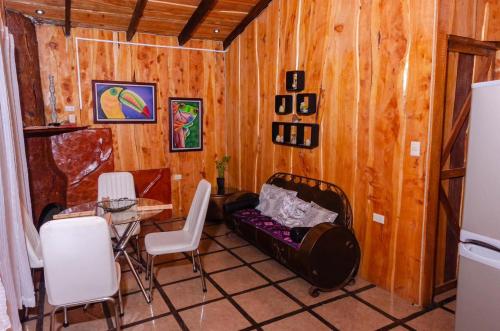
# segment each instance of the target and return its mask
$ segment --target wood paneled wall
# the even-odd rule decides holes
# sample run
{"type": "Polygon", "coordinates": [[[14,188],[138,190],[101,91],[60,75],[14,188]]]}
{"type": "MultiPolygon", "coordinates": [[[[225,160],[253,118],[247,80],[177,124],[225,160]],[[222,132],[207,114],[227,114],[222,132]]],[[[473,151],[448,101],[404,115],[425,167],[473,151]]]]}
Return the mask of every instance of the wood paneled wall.
{"type": "MultiPolygon", "coordinates": [[[[172,174],[182,174],[183,179],[179,181],[172,181],[172,200],[177,212],[187,213],[198,182],[201,178],[206,178],[214,183],[216,175],[214,159],[226,153],[225,114],[225,105],[224,54],[220,53],[112,44],[93,41],[79,41],[78,48],[82,94],[82,107],[79,111],[75,36],[108,40],[125,41],[125,33],[94,29],[74,28],[70,38],[66,38],[62,27],[39,25],[37,29],[42,83],[46,117],[50,121],[50,110],[48,84],[49,73],[55,76],[57,110],[61,119],[66,119],[69,113],[64,113],[64,105],[75,105],[78,124],[112,128],[116,170],[139,170],[166,167],[170,168],[172,174]],[[93,125],[92,91],[91,84],[92,79],[149,82],[157,82],[158,124],[135,124],[93,125]],[[168,106],[168,97],[203,97],[204,105],[204,148],[203,152],[169,153],[168,106]]],[[[177,38],[139,34],[134,37],[134,42],[158,45],[177,45],[177,38]]],[[[221,43],[210,41],[191,41],[187,46],[211,49],[220,49],[221,43]]]]}
{"type": "Polygon", "coordinates": [[[242,188],[258,191],[269,175],[278,171],[292,172],[337,183],[346,192],[354,209],[354,228],[362,249],[361,276],[414,302],[421,303],[421,288],[425,200],[425,183],[431,98],[432,58],[434,27],[437,18],[433,1],[328,1],[276,0],[246,30],[231,46],[226,58],[228,151],[233,157],[230,165],[231,183],[242,188]],[[306,70],[306,91],[319,94],[319,111],[314,117],[302,117],[303,121],[320,123],[320,146],[314,150],[297,149],[275,145],[271,142],[271,121],[276,120],[291,121],[291,115],[281,116],[274,115],[274,95],[285,93],[285,71],[294,69],[306,70]],[[421,141],[421,156],[411,158],[409,154],[411,141],[421,141]],[[385,225],[372,222],[374,212],[385,216],[385,225]]]}

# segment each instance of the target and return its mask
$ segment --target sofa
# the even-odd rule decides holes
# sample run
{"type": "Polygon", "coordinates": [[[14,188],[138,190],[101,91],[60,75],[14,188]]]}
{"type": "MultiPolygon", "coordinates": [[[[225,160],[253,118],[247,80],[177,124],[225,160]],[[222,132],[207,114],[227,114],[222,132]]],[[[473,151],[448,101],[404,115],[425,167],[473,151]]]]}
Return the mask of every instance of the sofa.
{"type": "Polygon", "coordinates": [[[287,173],[276,173],[268,179],[267,184],[273,185],[283,189],[297,192],[296,197],[308,202],[313,202],[322,207],[338,214],[333,223],[325,222],[317,224],[309,228],[305,227],[290,228],[263,214],[255,208],[259,205],[259,195],[249,192],[241,192],[232,196],[224,205],[225,212],[230,214],[228,226],[241,236],[261,250],[271,256],[306,280],[312,285],[309,291],[310,295],[314,297],[318,296],[321,291],[331,291],[342,287],[355,280],[360,261],[360,248],[352,229],[352,211],[348,198],[342,190],[334,184],[314,179],[287,173]]]}

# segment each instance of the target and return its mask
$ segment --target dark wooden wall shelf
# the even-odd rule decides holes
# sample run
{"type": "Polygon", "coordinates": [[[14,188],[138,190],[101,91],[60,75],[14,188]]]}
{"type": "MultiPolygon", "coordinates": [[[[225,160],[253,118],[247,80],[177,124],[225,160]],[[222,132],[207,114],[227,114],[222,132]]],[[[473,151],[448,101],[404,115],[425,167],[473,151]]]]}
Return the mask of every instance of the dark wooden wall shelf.
{"type": "Polygon", "coordinates": [[[299,115],[311,115],[316,113],[317,109],[317,98],[315,93],[298,93],[296,99],[296,113],[299,115]],[[302,102],[305,102],[306,107],[306,111],[301,111],[301,106],[302,102]]]}
{"type": "Polygon", "coordinates": [[[273,143],[281,145],[303,148],[311,149],[316,148],[319,144],[319,124],[309,123],[299,123],[277,122],[272,122],[272,139],[273,143]],[[283,140],[277,141],[277,136],[283,137],[283,140]],[[306,144],[306,140],[310,140],[310,144],[306,144]],[[294,143],[293,139],[294,133],[296,138],[294,143]]]}
{"type": "Polygon", "coordinates": [[[291,95],[276,95],[275,98],[275,113],[278,115],[285,115],[293,113],[293,96],[291,95]],[[283,104],[283,108],[284,106],[283,112],[280,112],[280,108],[283,104]]]}
{"type": "Polygon", "coordinates": [[[45,137],[71,132],[87,129],[88,126],[64,125],[59,126],[30,126],[23,129],[25,137],[45,137]]]}
{"type": "Polygon", "coordinates": [[[305,89],[305,72],[303,71],[287,71],[286,74],[286,87],[287,91],[294,92],[299,92],[305,89]]]}

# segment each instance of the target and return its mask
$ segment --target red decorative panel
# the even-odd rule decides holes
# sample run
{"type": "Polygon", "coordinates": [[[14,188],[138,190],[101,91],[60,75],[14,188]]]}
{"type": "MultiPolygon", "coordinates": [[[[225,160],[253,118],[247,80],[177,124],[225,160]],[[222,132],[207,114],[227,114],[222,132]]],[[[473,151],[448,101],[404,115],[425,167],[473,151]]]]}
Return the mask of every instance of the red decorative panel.
{"type": "Polygon", "coordinates": [[[170,181],[171,177],[169,168],[162,168],[160,169],[155,169],[131,171],[134,177],[134,179],[137,197],[155,199],[167,203],[171,203],[171,185],[170,181]]]}
{"type": "Polygon", "coordinates": [[[42,137],[26,138],[27,159],[33,214],[33,218],[35,225],[37,225],[44,210],[49,205],[54,205],[65,206],[66,202],[66,188],[67,184],[66,177],[57,167],[52,157],[51,150],[50,138],[42,137]]]}
{"type": "Polygon", "coordinates": [[[67,207],[97,199],[97,181],[100,174],[104,172],[110,172],[114,171],[112,136],[111,129],[88,129],[85,130],[62,134],[52,137],[52,152],[55,163],[59,168],[67,177],[67,207]]]}

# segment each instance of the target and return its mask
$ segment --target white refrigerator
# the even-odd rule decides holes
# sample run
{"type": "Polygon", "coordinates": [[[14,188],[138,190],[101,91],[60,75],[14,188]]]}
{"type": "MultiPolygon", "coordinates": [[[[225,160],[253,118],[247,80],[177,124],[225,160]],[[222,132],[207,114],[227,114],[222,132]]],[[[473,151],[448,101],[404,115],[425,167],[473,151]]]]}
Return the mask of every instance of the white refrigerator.
{"type": "Polygon", "coordinates": [[[500,330],[500,81],[491,81],[472,85],[472,104],[470,120],[464,199],[463,220],[459,248],[459,265],[456,316],[456,330],[463,331],[475,330],[479,331],[500,330]]]}

